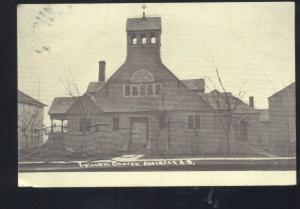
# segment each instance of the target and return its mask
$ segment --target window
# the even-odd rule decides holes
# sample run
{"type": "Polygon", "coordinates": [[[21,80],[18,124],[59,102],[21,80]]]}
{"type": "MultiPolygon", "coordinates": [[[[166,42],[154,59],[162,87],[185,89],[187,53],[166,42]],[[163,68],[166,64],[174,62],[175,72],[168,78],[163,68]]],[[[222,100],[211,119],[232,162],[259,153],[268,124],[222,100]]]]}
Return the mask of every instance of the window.
{"type": "Polygon", "coordinates": [[[147,41],[146,37],[142,37],[142,44],[146,44],[146,39],[147,41]]]}
{"type": "Polygon", "coordinates": [[[195,121],[194,125],[195,123],[195,126],[194,128],[196,129],[200,129],[200,116],[199,115],[195,115],[195,119],[194,117],[195,121]]]}
{"type": "Polygon", "coordinates": [[[79,124],[79,130],[83,132],[88,131],[90,131],[91,127],[91,119],[89,118],[87,119],[81,118],[79,124]]]}
{"type": "Polygon", "coordinates": [[[135,85],[130,87],[132,87],[132,96],[138,96],[138,87],[139,86],[135,85]]]}
{"type": "Polygon", "coordinates": [[[139,70],[135,72],[131,77],[130,81],[133,83],[150,82],[154,82],[154,78],[152,73],[146,70],[139,70]]]}
{"type": "Polygon", "coordinates": [[[155,84],[155,93],[156,95],[160,95],[160,84],[155,84]]]}
{"type": "Polygon", "coordinates": [[[89,118],[90,119],[86,119],[86,130],[89,131],[90,131],[91,127],[91,119],[89,118]]]}
{"type": "Polygon", "coordinates": [[[193,128],[194,124],[193,126],[193,115],[188,115],[188,122],[189,128],[193,128]]]}
{"type": "Polygon", "coordinates": [[[151,44],[155,44],[156,42],[156,37],[152,36],[151,39],[151,44]]]}
{"type": "Polygon", "coordinates": [[[148,95],[153,95],[154,94],[153,89],[153,85],[151,84],[149,84],[147,85],[148,89],[147,87],[148,93],[148,95]]]}
{"type": "Polygon", "coordinates": [[[140,87],[140,96],[145,96],[146,94],[146,88],[145,84],[141,84],[140,87]]]}
{"type": "Polygon", "coordinates": [[[124,97],[135,97],[156,96],[161,95],[161,84],[149,83],[133,83],[135,84],[125,85],[123,86],[124,92],[124,97]]]}
{"type": "Polygon", "coordinates": [[[159,128],[160,130],[164,129],[166,125],[165,116],[163,113],[159,115],[159,128]]]}
{"type": "Polygon", "coordinates": [[[136,37],[132,37],[132,44],[135,45],[137,44],[137,40],[136,37]]]}
{"type": "Polygon", "coordinates": [[[240,137],[240,128],[239,124],[234,124],[233,129],[234,127],[233,131],[234,129],[234,135],[236,139],[239,139],[240,137]]]}
{"type": "Polygon", "coordinates": [[[245,141],[247,140],[247,127],[248,125],[246,120],[241,120],[240,125],[240,140],[245,141]]]}
{"type": "Polygon", "coordinates": [[[200,129],[200,124],[201,126],[200,121],[200,115],[188,115],[188,122],[189,128],[192,128],[197,130],[200,129]]]}
{"type": "Polygon", "coordinates": [[[124,88],[124,96],[130,96],[130,86],[129,85],[125,85],[124,88]]]}
{"type": "Polygon", "coordinates": [[[119,130],[119,118],[118,117],[114,117],[113,120],[113,130],[116,130],[114,131],[119,130]]]}

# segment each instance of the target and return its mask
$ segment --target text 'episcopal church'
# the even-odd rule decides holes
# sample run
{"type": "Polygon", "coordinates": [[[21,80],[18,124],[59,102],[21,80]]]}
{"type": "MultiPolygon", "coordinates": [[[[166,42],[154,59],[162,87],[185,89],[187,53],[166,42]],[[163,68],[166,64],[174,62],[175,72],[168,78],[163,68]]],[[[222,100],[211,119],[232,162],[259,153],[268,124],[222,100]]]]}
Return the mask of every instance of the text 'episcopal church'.
{"type": "Polygon", "coordinates": [[[144,16],[140,18],[128,18],[126,26],[127,40],[127,54],[125,62],[119,68],[109,79],[105,80],[105,61],[99,61],[99,77],[97,82],[90,82],[86,92],[80,97],[59,97],[55,98],[49,110],[49,114],[52,122],[52,129],[48,140],[61,141],[66,150],[73,152],[80,152],[84,143],[85,153],[116,152],[155,155],[165,153],[185,154],[192,153],[251,153],[251,145],[258,139],[258,119],[259,115],[252,105],[248,105],[228,92],[220,92],[216,90],[205,92],[205,81],[201,79],[179,80],[162,62],[160,54],[162,25],[160,17],[148,17],[144,16]],[[56,119],[64,125],[59,131],[54,131],[53,123],[56,119]]]}

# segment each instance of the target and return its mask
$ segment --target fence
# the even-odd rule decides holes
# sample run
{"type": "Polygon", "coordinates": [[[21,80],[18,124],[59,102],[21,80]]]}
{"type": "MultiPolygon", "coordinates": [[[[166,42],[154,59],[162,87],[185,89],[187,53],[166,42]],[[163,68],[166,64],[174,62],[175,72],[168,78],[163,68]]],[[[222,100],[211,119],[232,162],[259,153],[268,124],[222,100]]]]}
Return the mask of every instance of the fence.
{"type": "Polygon", "coordinates": [[[108,124],[96,124],[87,128],[85,131],[75,130],[68,130],[64,128],[65,132],[61,132],[61,128],[59,125],[50,131],[49,127],[43,129],[38,132],[43,135],[44,133],[48,135],[48,141],[41,147],[21,152],[19,155],[19,160],[24,161],[38,160],[41,161],[52,161],[61,160],[65,161],[74,160],[91,160],[112,158],[124,154],[139,152],[140,154],[144,152],[148,154],[160,155],[161,158],[178,157],[184,155],[195,155],[199,150],[199,134],[192,129],[188,128],[186,123],[174,122],[170,124],[170,128],[166,127],[153,135],[145,145],[151,140],[152,145],[150,148],[145,146],[142,148],[137,147],[129,150],[129,146],[131,145],[131,135],[137,134],[127,129],[123,129],[113,130],[108,124]]]}

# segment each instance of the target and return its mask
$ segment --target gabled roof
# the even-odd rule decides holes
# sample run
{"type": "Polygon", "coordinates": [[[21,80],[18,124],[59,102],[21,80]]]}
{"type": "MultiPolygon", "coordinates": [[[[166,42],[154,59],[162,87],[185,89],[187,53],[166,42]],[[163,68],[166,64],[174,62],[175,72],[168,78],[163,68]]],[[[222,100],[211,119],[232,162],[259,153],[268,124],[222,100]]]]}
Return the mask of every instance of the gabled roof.
{"type": "Polygon", "coordinates": [[[63,114],[67,113],[67,112],[72,105],[77,99],[79,97],[56,97],[53,101],[49,109],[48,113],[49,115],[54,114],[63,114]]]}
{"type": "Polygon", "coordinates": [[[145,30],[161,30],[161,18],[159,17],[147,17],[143,18],[128,18],[127,21],[126,27],[126,31],[130,31],[145,30]]]}
{"type": "Polygon", "coordinates": [[[204,79],[188,79],[186,80],[181,80],[186,87],[188,87],[188,89],[193,90],[198,90],[204,92],[205,90],[205,83],[204,79]]]}
{"type": "Polygon", "coordinates": [[[290,90],[294,90],[295,92],[295,82],[292,83],[286,87],[278,91],[269,97],[269,99],[273,98],[274,97],[280,96],[280,95],[285,93],[290,90]]]}
{"type": "Polygon", "coordinates": [[[240,99],[232,95],[232,93],[228,92],[220,92],[216,90],[211,91],[213,92],[207,93],[199,93],[200,96],[206,101],[215,109],[228,109],[228,105],[226,101],[226,95],[229,100],[230,106],[230,108],[235,108],[234,113],[257,113],[257,111],[253,108],[250,106],[246,104],[240,99]]]}
{"type": "Polygon", "coordinates": [[[33,105],[43,107],[48,106],[46,105],[24,93],[22,91],[18,90],[18,103],[21,103],[33,105]]]}
{"type": "Polygon", "coordinates": [[[67,112],[68,113],[78,113],[83,114],[84,112],[87,113],[98,113],[103,112],[101,103],[98,104],[94,95],[95,94],[84,93],[86,94],[84,94],[76,99],[76,101],[72,104],[71,105],[67,112]],[[84,109],[81,108],[84,107],[84,109]]]}

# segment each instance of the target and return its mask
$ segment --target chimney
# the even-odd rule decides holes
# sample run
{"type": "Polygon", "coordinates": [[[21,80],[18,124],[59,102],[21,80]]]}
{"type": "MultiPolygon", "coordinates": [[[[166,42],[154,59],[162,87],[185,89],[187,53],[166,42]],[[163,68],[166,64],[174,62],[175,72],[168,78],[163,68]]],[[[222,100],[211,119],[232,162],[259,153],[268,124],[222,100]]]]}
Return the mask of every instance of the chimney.
{"type": "Polygon", "coordinates": [[[99,73],[98,82],[105,82],[105,70],[106,62],[104,61],[99,61],[99,73]]]}
{"type": "Polygon", "coordinates": [[[249,98],[249,107],[250,105],[253,109],[254,107],[254,98],[255,97],[251,96],[249,98]]]}

